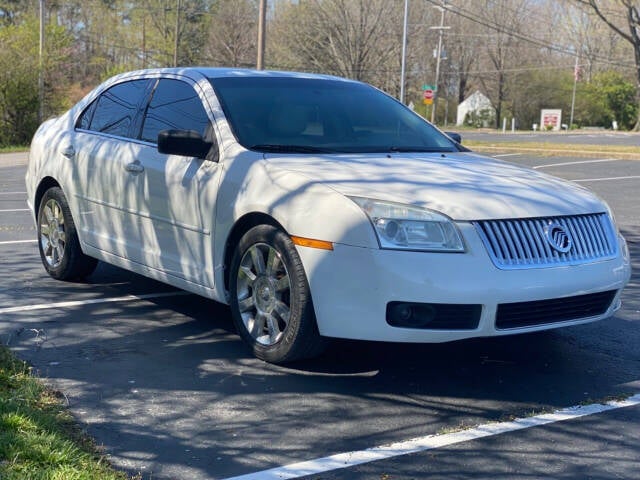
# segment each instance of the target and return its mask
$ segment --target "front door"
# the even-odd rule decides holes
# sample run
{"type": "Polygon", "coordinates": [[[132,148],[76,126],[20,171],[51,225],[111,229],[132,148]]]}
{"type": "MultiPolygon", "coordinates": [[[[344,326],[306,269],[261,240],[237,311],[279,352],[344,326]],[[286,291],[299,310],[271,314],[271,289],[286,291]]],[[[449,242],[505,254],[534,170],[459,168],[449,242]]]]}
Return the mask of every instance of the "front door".
{"type": "Polygon", "coordinates": [[[138,261],[151,268],[162,271],[166,274],[208,287],[213,287],[212,230],[214,224],[215,200],[220,171],[218,163],[196,158],[161,154],[156,150],[158,132],[166,129],[193,130],[204,136],[211,136],[211,123],[195,86],[182,80],[170,79],[161,79],[156,86],[142,124],[138,157],[142,170],[137,192],[142,238],[142,247],[138,261]]]}

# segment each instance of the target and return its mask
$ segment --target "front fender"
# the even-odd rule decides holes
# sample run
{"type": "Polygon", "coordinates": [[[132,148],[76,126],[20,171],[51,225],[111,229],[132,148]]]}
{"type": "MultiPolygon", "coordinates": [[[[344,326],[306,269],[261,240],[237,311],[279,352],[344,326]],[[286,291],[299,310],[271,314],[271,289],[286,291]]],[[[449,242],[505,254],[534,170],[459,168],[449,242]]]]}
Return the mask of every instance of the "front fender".
{"type": "Polygon", "coordinates": [[[271,164],[258,153],[246,151],[225,164],[218,196],[217,218],[218,230],[227,233],[238,219],[251,212],[261,212],[272,217],[285,228],[290,235],[317,239],[351,246],[377,248],[378,244],[372,227],[364,212],[351,200],[322,183],[300,173],[288,171],[271,164]]]}

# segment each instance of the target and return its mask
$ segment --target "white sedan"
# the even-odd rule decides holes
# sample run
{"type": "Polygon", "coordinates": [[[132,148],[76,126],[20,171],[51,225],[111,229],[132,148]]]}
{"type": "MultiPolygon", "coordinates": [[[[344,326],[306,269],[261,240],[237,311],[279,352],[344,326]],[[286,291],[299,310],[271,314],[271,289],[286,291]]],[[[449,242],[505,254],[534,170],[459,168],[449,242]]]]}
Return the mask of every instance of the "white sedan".
{"type": "Polygon", "coordinates": [[[620,295],[631,275],[628,249],[606,204],[584,188],[535,171],[476,155],[389,96],[366,84],[329,76],[230,69],[187,68],[138,71],[119,75],[103,83],[62,116],[43,123],[33,138],[26,181],[29,201],[37,227],[40,252],[45,269],[54,279],[75,280],[91,274],[98,259],[230,305],[236,329],[260,359],[281,363],[319,354],[328,337],[401,342],[435,342],[536,331],[605,319],[620,307],[620,295]]]}

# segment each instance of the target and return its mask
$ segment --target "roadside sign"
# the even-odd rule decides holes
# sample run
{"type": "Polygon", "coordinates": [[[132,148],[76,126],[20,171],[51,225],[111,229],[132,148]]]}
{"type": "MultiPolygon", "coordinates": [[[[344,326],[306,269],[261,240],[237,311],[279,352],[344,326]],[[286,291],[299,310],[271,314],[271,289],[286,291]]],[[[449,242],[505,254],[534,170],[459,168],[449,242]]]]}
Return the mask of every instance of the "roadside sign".
{"type": "Polygon", "coordinates": [[[425,89],[423,93],[423,98],[426,100],[433,100],[434,96],[434,91],[431,89],[425,89]]]}

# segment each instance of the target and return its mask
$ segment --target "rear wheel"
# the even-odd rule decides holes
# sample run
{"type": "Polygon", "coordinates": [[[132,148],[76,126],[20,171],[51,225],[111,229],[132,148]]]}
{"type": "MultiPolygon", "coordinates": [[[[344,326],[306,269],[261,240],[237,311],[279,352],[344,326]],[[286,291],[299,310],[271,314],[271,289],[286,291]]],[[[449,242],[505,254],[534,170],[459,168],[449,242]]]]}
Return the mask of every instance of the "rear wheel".
{"type": "Polygon", "coordinates": [[[255,355],[259,358],[272,363],[283,363],[319,355],[323,348],[324,342],[318,330],[308,284],[302,263],[291,239],[281,230],[269,225],[261,225],[251,229],[242,237],[235,251],[230,272],[231,309],[235,325],[242,338],[251,346],[255,355]]]}
{"type": "Polygon", "coordinates": [[[65,195],[59,187],[52,187],[45,192],[40,202],[37,225],[39,250],[43,265],[51,277],[61,280],[72,280],[81,279],[91,274],[97,266],[97,259],[84,255],[80,247],[75,226],[65,195]]]}

